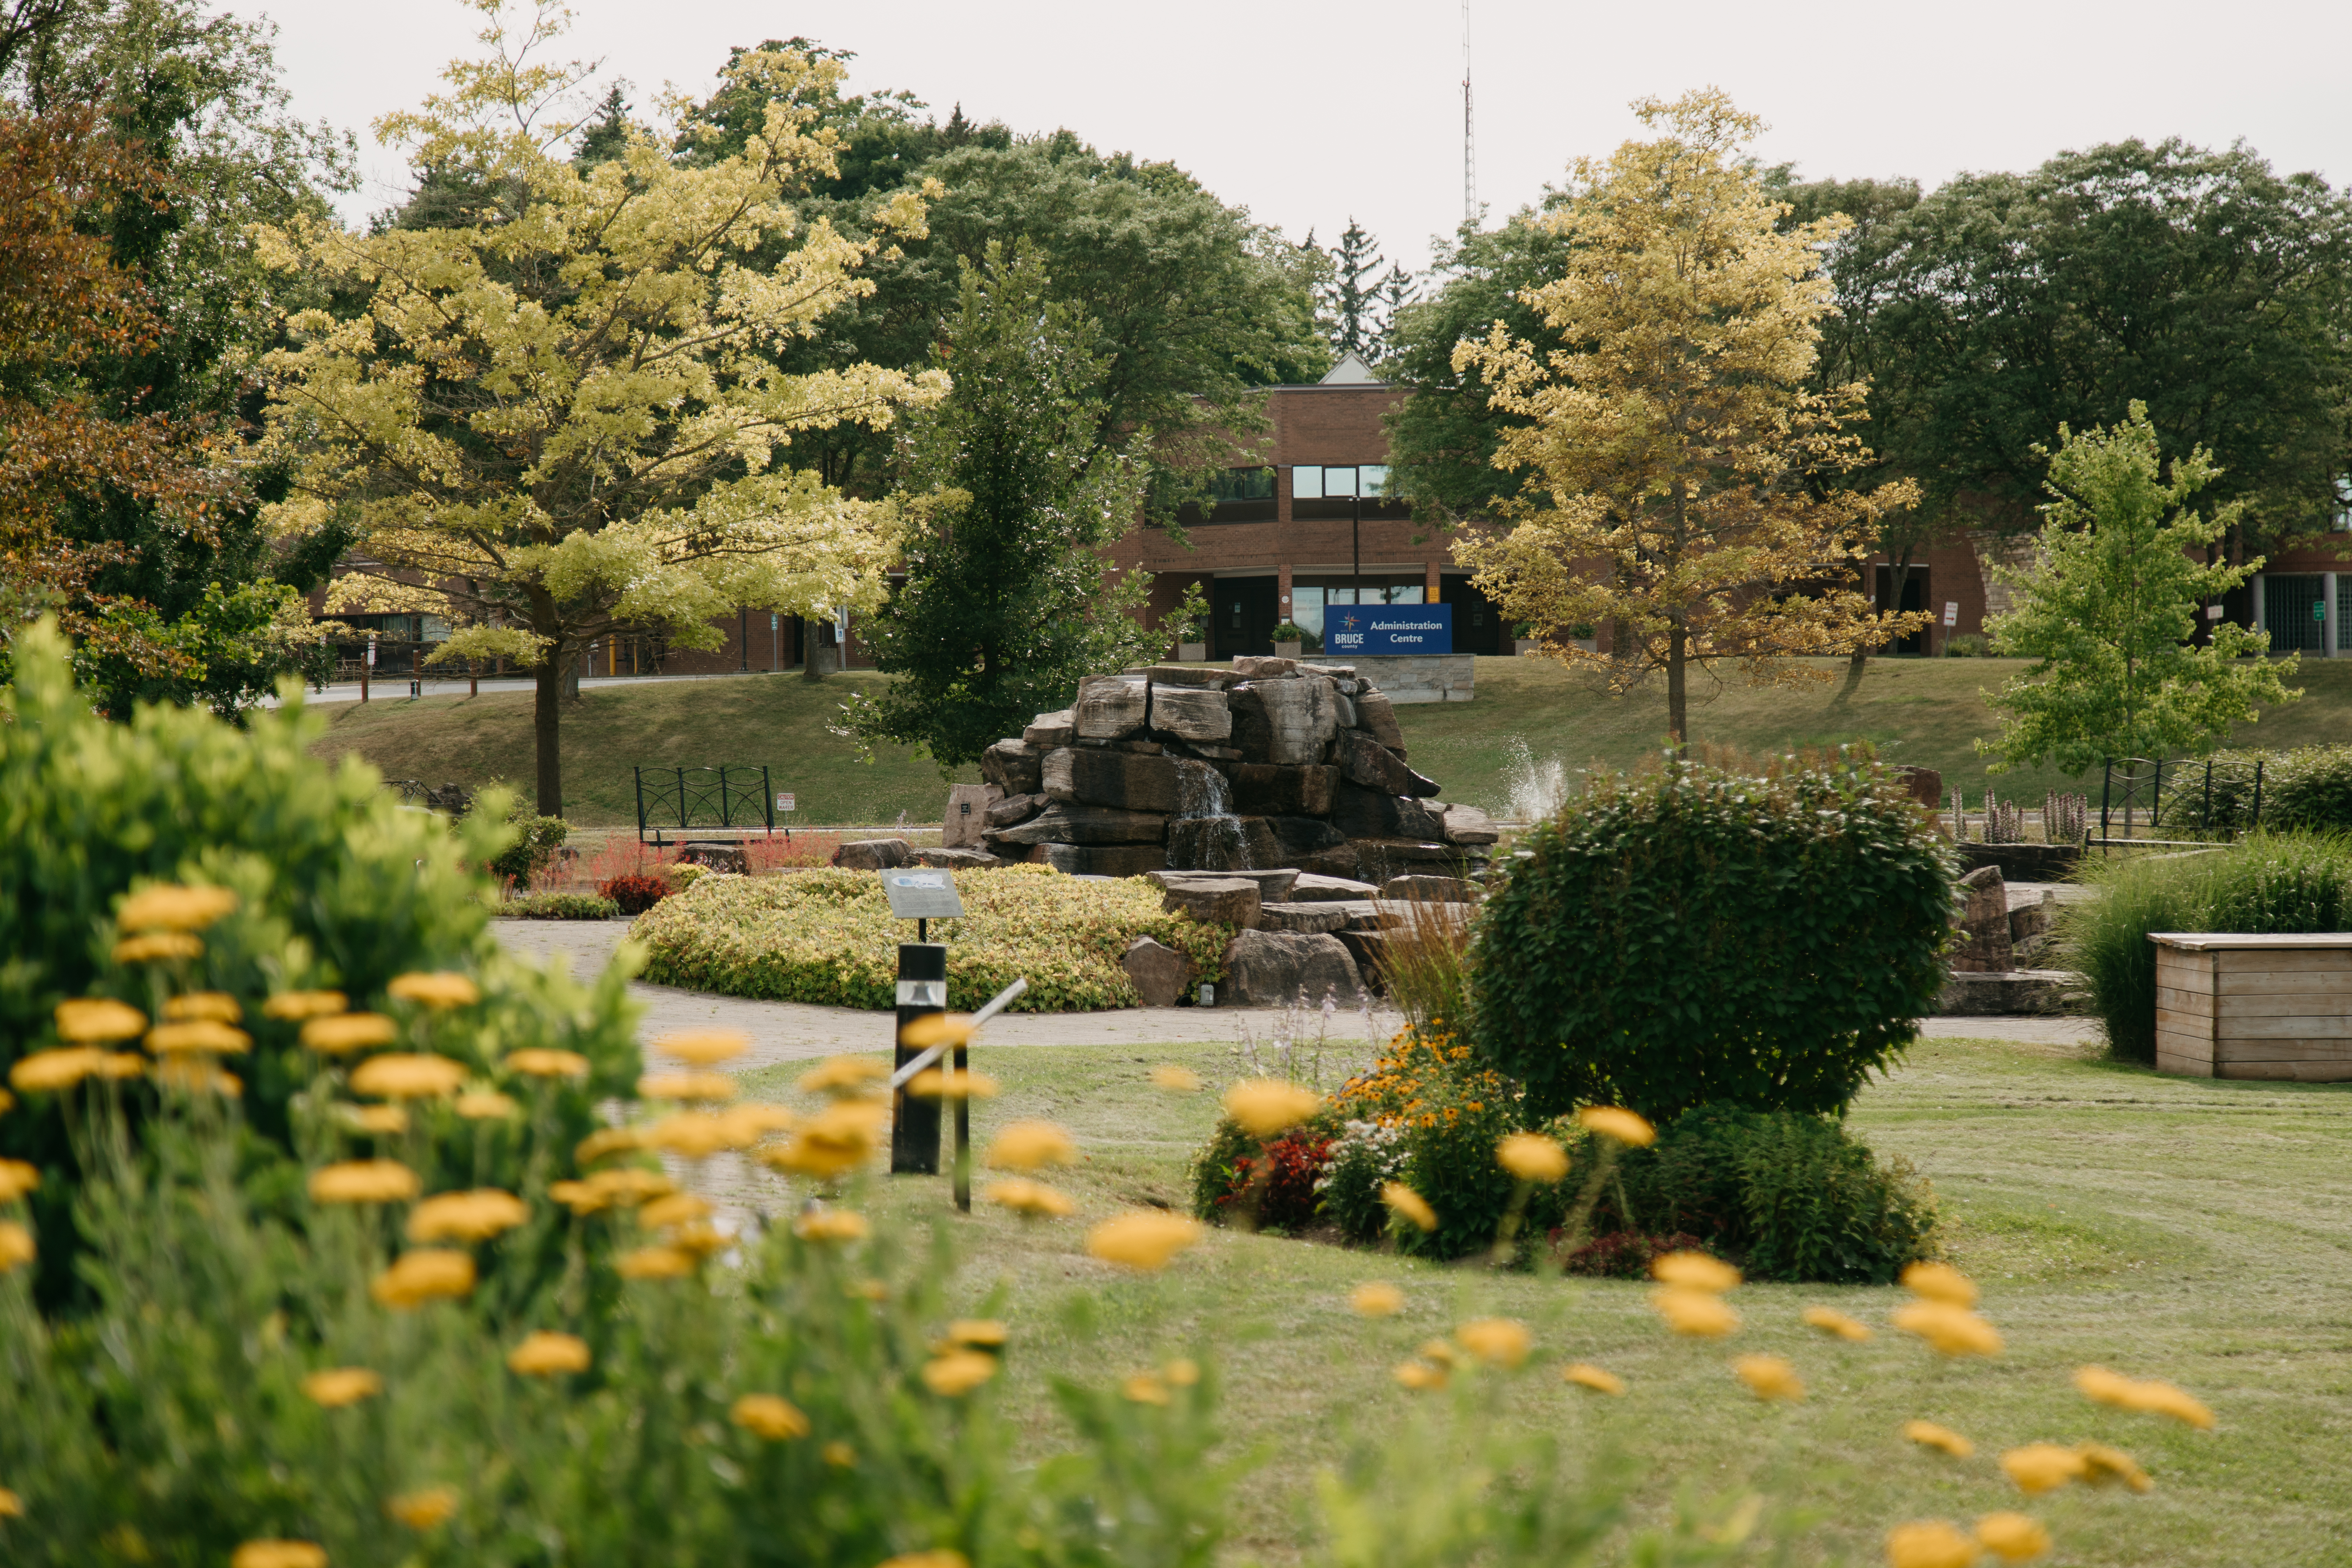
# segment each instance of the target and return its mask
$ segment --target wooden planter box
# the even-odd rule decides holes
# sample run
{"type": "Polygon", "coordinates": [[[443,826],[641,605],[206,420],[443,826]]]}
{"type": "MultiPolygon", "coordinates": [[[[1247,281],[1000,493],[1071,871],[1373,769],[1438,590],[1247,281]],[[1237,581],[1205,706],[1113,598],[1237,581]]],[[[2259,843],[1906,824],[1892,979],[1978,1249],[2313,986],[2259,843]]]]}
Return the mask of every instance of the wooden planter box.
{"type": "Polygon", "coordinates": [[[2269,934],[2150,933],[2157,945],[2157,1066],[2161,1071],[2202,1077],[2352,1082],[2352,933],[2269,934]]]}

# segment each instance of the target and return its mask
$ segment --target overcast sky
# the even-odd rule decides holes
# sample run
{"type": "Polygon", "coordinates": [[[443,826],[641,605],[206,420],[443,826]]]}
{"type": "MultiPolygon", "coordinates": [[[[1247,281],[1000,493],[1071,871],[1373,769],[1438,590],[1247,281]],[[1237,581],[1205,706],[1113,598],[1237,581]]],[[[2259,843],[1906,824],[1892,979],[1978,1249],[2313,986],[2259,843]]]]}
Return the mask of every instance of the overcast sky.
{"type": "MultiPolygon", "coordinates": [[[[2352,53],[2352,4],[2345,0],[2241,0],[2225,6],[2183,0],[1705,1],[1640,6],[1474,0],[1471,24],[1478,195],[1494,223],[1533,198],[1579,153],[1602,154],[1637,131],[1627,100],[1717,83],[1773,126],[1757,150],[1812,177],[1909,174],[1932,185],[1960,171],[2028,167],[2060,150],[2133,136],[2252,144],[2283,171],[2315,170],[2339,186],[2352,180],[2352,115],[2341,75],[2352,53]]],[[[1221,196],[1291,235],[1332,239],[1353,215],[1409,268],[1425,263],[1430,235],[1451,231],[1463,216],[1462,10],[1441,0],[1198,0],[1186,5],[916,0],[817,6],[732,0],[572,0],[579,22],[562,55],[603,59],[600,79],[626,78],[643,106],[664,82],[702,89],[732,45],[800,34],[855,53],[852,89],[908,88],[944,117],[951,106],[1030,132],[1066,126],[1099,148],[1178,163],[1221,196]]],[[[279,26],[278,58],[299,111],[359,131],[370,187],[347,207],[353,219],[396,200],[406,175],[400,155],[374,146],[367,122],[421,98],[450,56],[471,51],[474,14],[447,0],[367,7],[343,0],[275,0],[223,8],[268,14],[279,26]]]]}

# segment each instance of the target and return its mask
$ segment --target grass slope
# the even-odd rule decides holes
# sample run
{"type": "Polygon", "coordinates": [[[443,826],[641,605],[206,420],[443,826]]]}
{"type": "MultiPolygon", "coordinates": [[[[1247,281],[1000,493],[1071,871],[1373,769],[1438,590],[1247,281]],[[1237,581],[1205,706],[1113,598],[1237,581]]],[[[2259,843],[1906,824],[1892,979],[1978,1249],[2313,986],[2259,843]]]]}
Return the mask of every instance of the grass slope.
{"type": "MultiPolygon", "coordinates": [[[[855,742],[831,731],[851,692],[887,678],[853,672],[811,685],[790,674],[590,689],[561,718],[567,816],[582,827],[635,826],[633,768],[768,764],[775,789],[798,796],[789,826],[891,823],[904,811],[912,824],[938,824],[949,787],[936,765],[900,747],[879,747],[872,765],[859,760],[855,742]]],[[[330,729],[314,749],[323,757],[361,754],[390,777],[518,785],[528,802],[534,773],[531,693],[498,693],[478,697],[405,698],[325,708],[330,729]]],[[[977,782],[976,769],[956,776],[977,782]]]]}
{"type": "MultiPolygon", "coordinates": [[[[790,675],[591,689],[563,720],[568,814],[583,827],[634,823],[631,764],[670,766],[740,762],[770,763],[777,786],[800,797],[793,826],[939,820],[948,788],[937,767],[903,748],[882,748],[872,766],[858,761],[854,744],[828,730],[849,690],[884,678],[858,672],[812,686],[790,675]]],[[[2049,769],[1990,777],[1973,743],[2000,729],[1982,695],[2024,668],[2024,661],[1958,659],[1874,659],[1858,689],[1844,691],[1843,661],[1810,661],[1831,679],[1798,686],[1759,688],[1695,680],[1694,739],[1765,752],[1868,739],[1889,762],[1926,764],[1968,790],[1972,808],[1989,784],[2037,807],[2045,788],[2097,789],[2097,776],[2073,782],[2049,769]]],[[[1612,699],[1547,661],[1480,658],[1475,701],[1398,710],[1414,764],[1444,785],[1448,798],[1509,812],[1513,743],[1573,769],[1633,766],[1665,742],[1663,686],[1612,699]]],[[[320,753],[360,752],[391,776],[445,782],[529,781],[532,774],[528,693],[336,706],[320,753]]],[[[2352,660],[2311,660],[2297,679],[2306,696],[2240,730],[2242,742],[2276,747],[2352,740],[2352,660]]]]}
{"type": "MultiPolygon", "coordinates": [[[[1262,1446],[1270,1461],[1242,1489],[1231,1560],[1293,1561],[1309,1524],[1315,1470],[1391,1433],[1411,1399],[1389,1373],[1423,1339],[1491,1311],[1527,1321],[1545,1358],[1500,1390],[1508,1418],[1554,1430],[1573,1446],[1628,1453],[1650,1469],[1637,1507],[1662,1515],[1679,1487],[1729,1501],[1753,1488],[1806,1507],[1819,1521],[1790,1560],[1874,1563],[1891,1524],[2021,1508],[2048,1523],[2067,1564],[2284,1567],[2351,1563],[2352,1472],[2326,1459],[2351,1443],[2352,1089],[2163,1079],[2067,1047],[1937,1041],[1859,1100],[1853,1120],[1874,1148],[1913,1159],[1937,1185],[1954,1261],[1977,1278],[2009,1348],[2000,1359],[1943,1365],[1885,1321],[1904,1294],[1895,1289],[1748,1286],[1733,1296],[1748,1326],[1728,1342],[1675,1341],[1631,1282],[1552,1281],[1402,1262],[1377,1253],[1220,1232],[1158,1279],[1123,1278],[1082,1256],[1084,1228],[1126,1205],[1185,1203],[1185,1167],[1215,1112],[1211,1095],[1171,1098],[1148,1087],[1150,1062],[1188,1061],[1216,1083],[1234,1069],[1229,1048],[984,1047],[975,1061],[1004,1086],[975,1112],[977,1137],[1020,1116],[1049,1116],[1074,1131],[1087,1162],[1062,1183],[1081,1205],[1075,1220],[1028,1226],[993,1210],[951,1220],[943,1178],[881,1180],[867,1206],[950,1225],[974,1305],[995,1290],[1014,1333],[1006,1396],[1039,1450],[1066,1440],[1043,1385],[1048,1370],[1103,1381],[1204,1349],[1219,1363],[1233,1449],[1262,1446]],[[2155,1477],[2150,1496],[2083,1489],[2022,1500],[1994,1467],[2000,1450],[2031,1441],[2092,1438],[2124,1447],[2155,1477]],[[2219,1413],[2212,1434],[2089,1405],[2069,1383],[2084,1363],[2179,1382],[2219,1413]],[[1802,1405],[1763,1407],[1732,1381],[1727,1361],[1749,1351],[1788,1355],[1811,1388],[1802,1405]],[[1910,1447],[1897,1429],[1915,1416],[1940,1421],[1976,1440],[1976,1458],[1956,1462],[1910,1447]],[[1798,1313],[1821,1301],[1879,1327],[1871,1343],[1838,1346],[1799,1326],[1798,1313]],[[1558,1383],[1555,1363],[1588,1358],[1628,1379],[1626,1398],[1601,1402],[1558,1383]],[[1402,1283],[1411,1304],[1400,1319],[1366,1322],[1347,1309],[1348,1290],[1373,1279],[1402,1283]]],[[[751,1075],[749,1088],[783,1100],[795,1068],[751,1075]]]]}

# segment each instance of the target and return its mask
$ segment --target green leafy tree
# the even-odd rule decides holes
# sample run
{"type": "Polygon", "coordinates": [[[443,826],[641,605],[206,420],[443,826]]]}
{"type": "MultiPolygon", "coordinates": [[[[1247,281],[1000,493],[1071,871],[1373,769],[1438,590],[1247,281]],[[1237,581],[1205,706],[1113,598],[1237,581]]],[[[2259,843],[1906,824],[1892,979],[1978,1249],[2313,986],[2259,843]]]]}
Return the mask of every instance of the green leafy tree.
{"type": "Polygon", "coordinates": [[[937,410],[911,420],[908,492],[937,503],[905,541],[906,583],[862,628],[877,668],[900,678],[880,695],[860,694],[850,707],[850,726],[865,740],[917,743],[947,771],[966,764],[1038,712],[1066,705],[1080,677],[1114,670],[1163,650],[1183,613],[1156,630],[1136,618],[1149,588],[1142,573],[1107,580],[1099,551],[1132,527],[1144,473],[1132,448],[1106,447],[1097,440],[1106,368],[1092,323],[1054,297],[1042,257],[1024,243],[1010,253],[992,246],[982,266],[963,266],[960,310],[942,355],[955,371],[955,389],[937,410]]]}
{"type": "MultiPolygon", "coordinates": [[[[1337,247],[1328,255],[1329,275],[1317,289],[1326,332],[1336,353],[1354,353],[1368,364],[1377,363],[1385,354],[1388,326],[1382,290],[1394,281],[1380,273],[1384,258],[1375,240],[1351,216],[1337,247]]],[[[1306,245],[1313,247],[1311,233],[1306,245]]]]}
{"type": "Polygon", "coordinates": [[[350,137],[293,117],[275,62],[268,22],[213,14],[198,0],[65,0],[21,5],[0,29],[0,82],[21,103],[94,112],[133,179],[96,182],[77,194],[74,227],[103,247],[145,307],[141,329],[75,357],[69,379],[50,378],[36,397],[66,401],[123,433],[142,426],[209,446],[225,486],[195,512],[100,460],[68,489],[51,521],[57,539],[90,567],[76,590],[108,611],[125,636],[77,638],[77,670],[104,711],[125,714],[139,700],[205,704],[227,713],[251,706],[291,669],[318,674],[324,655],[299,596],[321,580],[350,535],[333,523],[288,536],[272,532],[260,509],[283,495],[284,475],[252,459],[246,374],[253,356],[273,344],[283,295],[254,257],[249,226],[322,218],[329,193],[354,186],[350,137]]]}
{"type": "Polygon", "coordinates": [[[2215,464],[2215,500],[2243,502],[2242,525],[2257,542],[2325,528],[2347,465],[2347,407],[2352,401],[2352,200],[2313,174],[2281,175],[2250,148],[2214,152],[2170,140],[2119,142],[2058,155],[2029,173],[1964,175],[1906,206],[1848,191],[1836,210],[1874,207],[1830,253],[1840,312],[1824,332],[1825,373],[1870,381],[1873,443],[1889,471],[1922,485],[1922,519],[2010,530],[2029,528],[2043,477],[2043,450],[2062,423],[2079,429],[2118,422],[2138,398],[2166,451],[2205,447],[2215,464]]]}
{"type": "Polygon", "coordinates": [[[2002,754],[1993,772],[2048,759],[2077,773],[2108,758],[2207,754],[2225,742],[2231,724],[2254,719],[2257,706],[2299,697],[2283,686],[2298,661],[2249,658],[2267,649],[2265,634],[2218,621],[2207,646],[2190,644],[2200,605],[2242,584],[2262,563],[2203,565],[2204,552],[2233,524],[2242,503],[2229,503],[2207,519],[2186,508],[2188,500],[2215,480],[2218,469],[2201,447],[2170,464],[2169,483],[2160,470],[2158,435],[2144,405],[2134,401],[2126,423],[2076,434],[2062,424],[2058,451],[2049,456],[2040,563],[2021,571],[1995,568],[2022,596],[2020,609],[1988,623],[2000,652],[2037,661],[1990,699],[2003,719],[2000,741],[1979,748],[2002,754]]]}

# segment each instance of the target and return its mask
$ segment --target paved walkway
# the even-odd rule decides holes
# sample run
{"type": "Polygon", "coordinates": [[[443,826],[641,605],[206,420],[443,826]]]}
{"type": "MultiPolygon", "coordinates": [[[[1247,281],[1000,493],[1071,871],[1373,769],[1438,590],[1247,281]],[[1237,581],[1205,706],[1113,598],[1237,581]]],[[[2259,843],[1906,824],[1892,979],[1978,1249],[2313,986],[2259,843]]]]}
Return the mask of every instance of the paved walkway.
{"type": "MultiPolygon", "coordinates": [[[[667,986],[632,983],[630,993],[648,1008],[640,1030],[642,1040],[688,1028],[722,1027],[742,1030],[753,1042],[745,1068],[887,1047],[892,1035],[890,1016],[878,1011],[742,999],[667,986]]],[[[1010,1014],[987,1026],[990,1046],[1231,1043],[1245,1029],[1261,1040],[1270,1037],[1285,1011],[1273,1008],[1132,1008],[1073,1014],[1010,1014]]],[[[608,962],[629,928],[622,921],[547,921],[502,919],[494,922],[499,940],[509,952],[541,962],[560,957],[576,975],[593,974],[608,962]]],[[[2097,1038],[2097,1026],[2087,1018],[1937,1017],[1925,1020],[1921,1033],[1927,1038],[1985,1038],[2053,1044],[2084,1043],[2097,1038]]],[[[1362,1013],[1343,1010],[1333,1019],[1333,1039],[1366,1038],[1362,1013]]],[[[1402,1026],[1402,1016],[1382,1007],[1372,1014],[1372,1039],[1385,1040],[1402,1026]]]]}

